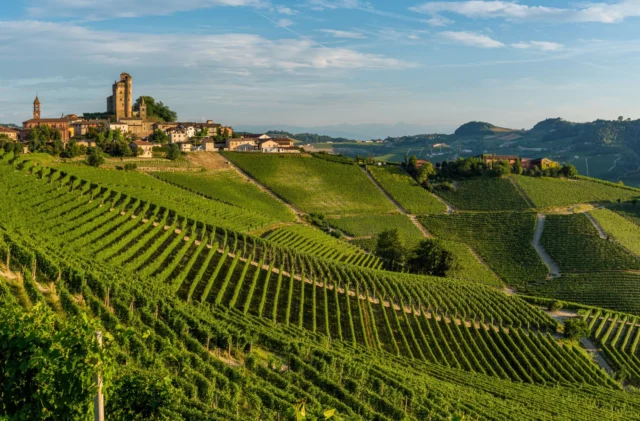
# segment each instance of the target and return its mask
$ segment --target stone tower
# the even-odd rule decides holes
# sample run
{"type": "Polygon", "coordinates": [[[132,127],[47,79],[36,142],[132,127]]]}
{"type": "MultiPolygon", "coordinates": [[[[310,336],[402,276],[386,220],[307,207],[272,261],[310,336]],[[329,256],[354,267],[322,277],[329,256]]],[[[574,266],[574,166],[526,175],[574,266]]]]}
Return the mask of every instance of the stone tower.
{"type": "Polygon", "coordinates": [[[127,73],[121,73],[119,81],[114,82],[112,89],[112,96],[107,98],[107,113],[111,115],[115,116],[116,121],[125,118],[129,118],[133,117],[133,102],[132,77],[127,73]]]}
{"type": "Polygon", "coordinates": [[[139,118],[143,119],[141,120],[146,120],[147,114],[147,107],[144,98],[144,96],[142,96],[141,99],[139,106],[139,118]]]}
{"type": "Polygon", "coordinates": [[[33,103],[33,118],[36,119],[40,119],[41,115],[40,101],[37,95],[33,103]]]}

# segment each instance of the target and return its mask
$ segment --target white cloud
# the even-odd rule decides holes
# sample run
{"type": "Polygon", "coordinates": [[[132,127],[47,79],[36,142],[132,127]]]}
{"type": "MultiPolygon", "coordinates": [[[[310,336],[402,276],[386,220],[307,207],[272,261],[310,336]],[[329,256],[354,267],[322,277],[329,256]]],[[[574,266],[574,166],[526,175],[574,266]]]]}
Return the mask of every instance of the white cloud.
{"type": "Polygon", "coordinates": [[[287,28],[290,26],[291,26],[295,23],[294,22],[288,19],[284,18],[280,19],[279,19],[276,24],[278,27],[287,28]]]}
{"type": "Polygon", "coordinates": [[[452,23],[453,23],[453,21],[442,16],[436,15],[432,16],[434,17],[424,21],[431,26],[436,27],[441,27],[446,26],[452,23]]]}
{"type": "Polygon", "coordinates": [[[500,18],[515,20],[559,21],[572,22],[585,22],[618,23],[629,17],[640,17],[640,0],[623,0],[613,3],[578,3],[572,8],[564,8],[541,6],[530,6],[508,1],[493,1],[471,0],[469,1],[437,1],[424,3],[410,8],[414,12],[429,14],[438,19],[442,13],[451,13],[477,19],[500,18]]]}
{"type": "Polygon", "coordinates": [[[61,61],[70,66],[92,64],[115,66],[160,66],[164,69],[195,67],[210,68],[231,73],[279,70],[298,72],[323,69],[402,68],[413,67],[412,63],[376,54],[363,53],[349,48],[332,48],[322,47],[310,40],[290,39],[270,40],[254,34],[235,34],[211,35],[124,33],[94,30],[79,25],[34,21],[0,21],[0,51],[4,56],[20,57],[21,62],[31,61],[39,67],[45,68],[61,61]]]}
{"type": "Polygon", "coordinates": [[[93,20],[113,18],[127,18],[151,15],[169,15],[176,12],[215,7],[244,7],[265,8],[270,5],[269,0],[149,0],[141,1],[119,0],[102,0],[98,1],[86,0],[31,0],[31,6],[27,9],[30,15],[37,18],[41,18],[53,16],[76,17],[93,20]]]}
{"type": "Polygon", "coordinates": [[[288,7],[280,5],[279,4],[276,8],[277,13],[290,16],[296,14],[296,12],[292,9],[288,7]]]}
{"type": "Polygon", "coordinates": [[[484,48],[500,48],[506,46],[501,42],[497,41],[486,35],[477,33],[460,31],[462,32],[448,31],[438,33],[441,38],[457,43],[469,46],[484,48]]]}
{"type": "Polygon", "coordinates": [[[363,39],[367,37],[360,32],[352,31],[335,30],[329,29],[321,29],[320,31],[329,35],[335,38],[358,39],[363,39]]]}
{"type": "Polygon", "coordinates": [[[522,42],[511,44],[512,47],[520,49],[533,49],[543,51],[556,51],[561,50],[564,46],[560,43],[540,41],[532,41],[528,42],[522,42]]]}

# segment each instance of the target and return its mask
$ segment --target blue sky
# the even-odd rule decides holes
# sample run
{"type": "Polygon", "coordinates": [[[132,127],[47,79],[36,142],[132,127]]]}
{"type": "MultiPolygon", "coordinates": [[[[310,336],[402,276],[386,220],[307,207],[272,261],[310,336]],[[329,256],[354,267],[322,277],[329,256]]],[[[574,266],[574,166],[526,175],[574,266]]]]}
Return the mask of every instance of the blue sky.
{"type": "Polygon", "coordinates": [[[105,110],[111,84],[123,70],[133,75],[135,95],[150,95],[172,106],[183,120],[211,119],[236,126],[259,125],[276,127],[283,125],[314,127],[346,124],[392,127],[399,135],[419,131],[448,131],[469,120],[481,120],[516,128],[528,128],[546,117],[562,117],[577,121],[624,116],[640,119],[640,0],[614,0],[603,2],[532,1],[475,1],[245,0],[98,0],[26,0],[19,2],[4,0],[0,15],[0,122],[20,122],[28,118],[35,93],[40,96],[44,116],[105,110]]]}

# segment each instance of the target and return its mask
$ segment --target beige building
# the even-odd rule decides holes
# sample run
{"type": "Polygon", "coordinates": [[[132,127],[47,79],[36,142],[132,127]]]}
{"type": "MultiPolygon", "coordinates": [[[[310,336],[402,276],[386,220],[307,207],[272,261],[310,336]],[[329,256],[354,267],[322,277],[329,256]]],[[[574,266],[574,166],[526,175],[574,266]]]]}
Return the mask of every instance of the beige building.
{"type": "Polygon", "coordinates": [[[70,123],[73,130],[73,136],[83,136],[87,134],[90,128],[107,127],[109,121],[105,120],[76,120],[70,123]]]}
{"type": "Polygon", "coordinates": [[[225,144],[225,149],[229,151],[236,151],[240,147],[244,145],[249,145],[255,149],[257,147],[257,143],[255,139],[251,138],[228,138],[225,144]]]}
{"type": "Polygon", "coordinates": [[[0,127],[0,137],[1,135],[5,135],[11,140],[18,140],[19,131],[7,127],[1,126],[0,127]]]}
{"type": "Polygon", "coordinates": [[[135,141],[130,144],[131,149],[140,157],[145,158],[153,158],[152,151],[154,146],[152,143],[145,141],[135,141]]]}
{"type": "Polygon", "coordinates": [[[118,123],[125,124],[128,126],[128,133],[134,134],[139,137],[146,137],[152,134],[153,130],[154,122],[145,120],[139,117],[133,117],[131,118],[124,118],[119,120],[118,123]]]}
{"type": "Polygon", "coordinates": [[[128,132],[129,128],[128,124],[119,122],[109,122],[107,126],[109,130],[119,130],[124,134],[128,132]]]}

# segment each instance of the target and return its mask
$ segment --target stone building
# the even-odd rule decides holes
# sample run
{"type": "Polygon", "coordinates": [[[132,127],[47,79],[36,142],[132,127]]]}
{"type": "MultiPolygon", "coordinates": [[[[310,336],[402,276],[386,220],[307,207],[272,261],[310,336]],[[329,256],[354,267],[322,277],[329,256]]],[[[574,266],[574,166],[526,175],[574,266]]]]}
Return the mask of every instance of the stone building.
{"type": "Polygon", "coordinates": [[[125,118],[129,118],[133,117],[133,100],[132,77],[127,73],[121,73],[120,77],[120,81],[116,81],[112,86],[112,95],[107,98],[107,114],[114,116],[116,121],[125,118]]]}
{"type": "Polygon", "coordinates": [[[2,135],[6,135],[9,139],[14,141],[18,140],[19,131],[14,129],[2,126],[0,126],[0,136],[2,135]]]}
{"type": "Polygon", "coordinates": [[[74,116],[64,116],[60,118],[41,118],[41,104],[37,95],[33,104],[33,118],[23,122],[23,129],[25,132],[39,126],[47,126],[60,132],[61,136],[61,140],[65,143],[70,139],[73,130],[70,126],[70,122],[74,116]]]}

